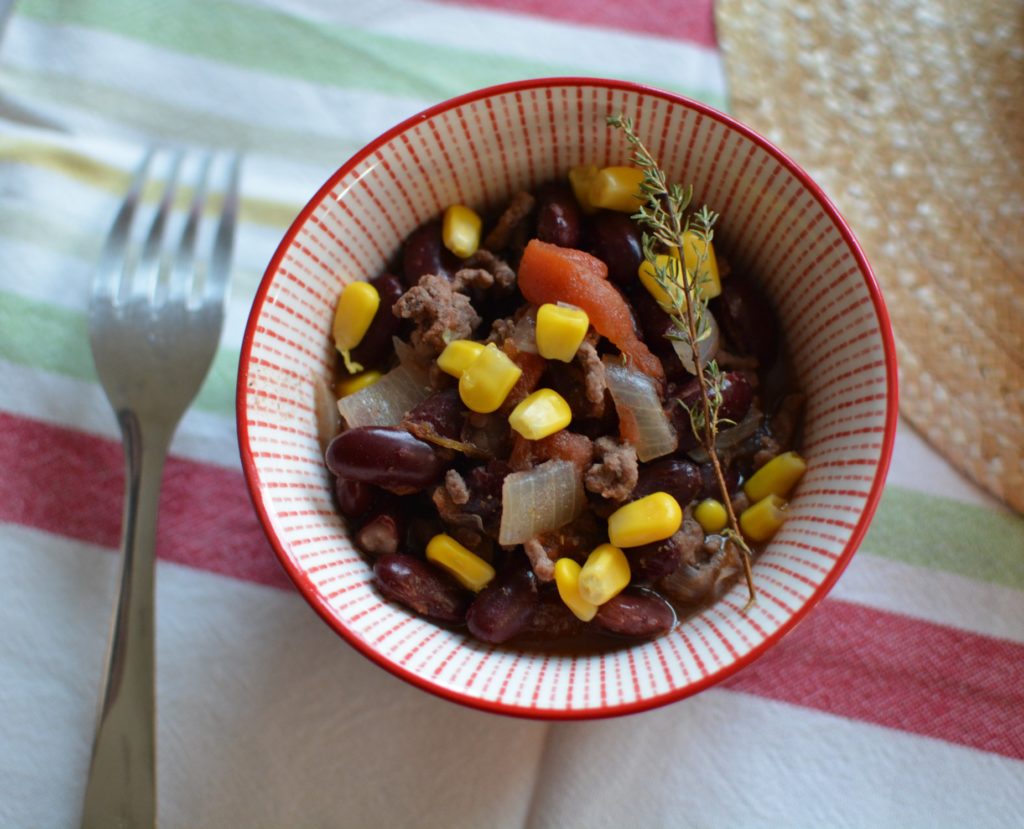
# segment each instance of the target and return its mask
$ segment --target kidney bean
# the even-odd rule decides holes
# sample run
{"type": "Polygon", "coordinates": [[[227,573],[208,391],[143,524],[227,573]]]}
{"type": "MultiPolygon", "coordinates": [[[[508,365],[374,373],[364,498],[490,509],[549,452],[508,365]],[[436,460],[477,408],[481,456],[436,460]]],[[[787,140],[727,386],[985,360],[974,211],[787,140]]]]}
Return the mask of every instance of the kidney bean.
{"type": "Polygon", "coordinates": [[[536,236],[542,241],[570,248],[578,247],[581,234],[580,211],[570,188],[564,185],[556,184],[542,188],[537,197],[537,223],[536,236]]]}
{"type": "Polygon", "coordinates": [[[621,636],[632,638],[651,638],[665,634],[675,625],[676,615],[672,606],[656,592],[642,588],[628,588],[602,605],[601,605],[594,619],[598,626],[608,632],[621,636]]]}
{"type": "Polygon", "coordinates": [[[408,287],[415,286],[423,274],[436,274],[451,279],[460,265],[460,260],[444,247],[442,239],[442,227],[440,221],[431,221],[414,230],[406,239],[403,256],[403,278],[408,287]]]}
{"type": "Polygon", "coordinates": [[[368,513],[381,491],[369,484],[359,481],[338,477],[335,488],[339,510],[342,515],[348,518],[360,518],[368,513]]]}
{"type": "Polygon", "coordinates": [[[697,496],[702,485],[702,480],[697,465],[689,461],[678,459],[665,459],[641,466],[637,485],[630,497],[635,500],[658,491],[663,491],[673,496],[682,508],[697,496]]]}
{"type": "MultiPolygon", "coordinates": [[[[701,487],[697,497],[702,498],[714,498],[720,501],[722,497],[721,489],[717,476],[711,463],[700,464],[699,471],[701,479],[701,487]]],[[[724,466],[722,470],[726,485],[731,496],[735,493],[739,485],[739,471],[731,466],[724,466]]]]}
{"type": "Polygon", "coordinates": [[[403,425],[417,435],[417,426],[424,426],[435,435],[454,440],[460,440],[467,411],[461,402],[457,387],[453,387],[431,395],[410,410],[403,420],[403,425]]]}
{"type": "Polygon", "coordinates": [[[691,407],[699,404],[700,396],[699,380],[695,377],[686,373],[681,381],[669,385],[666,394],[665,412],[676,431],[678,438],[678,450],[684,452],[701,445],[702,441],[693,431],[690,413],[691,407]]]}
{"type": "Polygon", "coordinates": [[[768,369],[774,362],[779,352],[779,334],[777,322],[769,301],[753,282],[737,274],[732,274],[723,284],[722,293],[710,302],[712,312],[735,349],[757,357],[763,369],[768,369]]]}
{"type": "Polygon", "coordinates": [[[351,358],[368,370],[382,367],[393,354],[392,339],[399,331],[402,321],[391,312],[393,306],[405,289],[398,277],[385,272],[369,283],[376,288],[380,296],[380,305],[369,328],[358,346],[352,351],[351,358]]]}
{"type": "Polygon", "coordinates": [[[535,611],[527,625],[522,630],[522,637],[535,642],[564,640],[578,635],[583,632],[585,624],[573,614],[555,591],[546,591],[541,594],[535,611]]]}
{"type": "Polygon", "coordinates": [[[420,440],[404,430],[390,427],[359,427],[342,432],[331,441],[326,452],[326,464],[334,474],[353,480],[372,484],[401,495],[419,491],[437,482],[444,472],[445,463],[429,443],[420,440]]]}
{"type": "Polygon", "coordinates": [[[476,638],[495,644],[507,641],[525,628],[536,610],[538,599],[536,578],[533,572],[527,565],[519,564],[507,570],[480,592],[469,608],[466,618],[468,629],[476,638]]]}
{"type": "Polygon", "coordinates": [[[466,512],[480,516],[485,528],[489,532],[496,529],[500,521],[502,508],[502,490],[505,477],[512,471],[510,466],[503,461],[492,459],[484,465],[475,467],[469,470],[464,477],[470,492],[470,499],[465,508],[466,512]]]}
{"type": "Polygon", "coordinates": [[[643,259],[640,229],[627,214],[611,211],[600,211],[589,218],[588,226],[589,252],[603,261],[608,267],[609,279],[620,285],[627,286],[636,282],[639,266],[643,259]]]}
{"type": "MultiPolygon", "coordinates": [[[[693,432],[688,408],[699,404],[700,394],[699,380],[695,377],[691,377],[682,384],[670,386],[666,396],[667,402],[666,411],[679,437],[679,449],[685,451],[694,448],[702,443],[693,432]]],[[[723,375],[721,387],[722,402],[719,409],[719,419],[737,424],[745,418],[753,400],[753,389],[746,377],[738,372],[728,372],[723,375]]],[[[721,422],[720,431],[730,428],[730,424],[721,422]]]]}
{"type": "Polygon", "coordinates": [[[754,394],[753,389],[747,377],[738,372],[727,372],[723,376],[720,388],[722,400],[719,410],[719,420],[730,420],[737,424],[745,418],[751,406],[754,394]]]}
{"type": "Polygon", "coordinates": [[[682,546],[683,534],[678,532],[668,539],[628,550],[628,556],[631,574],[631,583],[639,585],[650,585],[676,570],[682,561],[683,548],[682,546]]]}
{"type": "Polygon", "coordinates": [[[459,585],[453,578],[422,560],[399,554],[385,554],[378,558],[373,568],[378,588],[385,597],[408,607],[426,617],[447,622],[463,622],[472,595],[459,585]]]}
{"type": "MultiPolygon", "coordinates": [[[[720,388],[722,399],[719,411],[719,418],[739,422],[745,417],[753,400],[753,389],[746,376],[739,372],[727,372],[722,375],[720,388]]],[[[700,402],[700,391],[699,380],[695,377],[691,377],[684,383],[671,387],[667,396],[680,400],[686,406],[693,406],[700,402]]]]}
{"type": "Polygon", "coordinates": [[[408,523],[408,505],[403,505],[400,499],[393,497],[381,497],[367,514],[365,520],[354,534],[354,542],[364,552],[371,555],[397,553],[403,545],[408,523]]]}

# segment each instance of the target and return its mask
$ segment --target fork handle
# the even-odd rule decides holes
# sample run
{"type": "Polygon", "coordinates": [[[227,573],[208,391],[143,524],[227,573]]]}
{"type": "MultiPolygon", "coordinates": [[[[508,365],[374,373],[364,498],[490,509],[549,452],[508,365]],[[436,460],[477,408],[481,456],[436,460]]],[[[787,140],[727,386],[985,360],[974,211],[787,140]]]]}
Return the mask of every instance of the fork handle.
{"type": "Polygon", "coordinates": [[[132,411],[118,411],[125,453],[126,476],[122,542],[122,572],[108,656],[106,682],[102,693],[98,721],[84,803],[82,827],[153,827],[156,821],[154,646],[154,590],[156,523],[161,477],[171,434],[149,429],[144,434],[138,416],[132,411]]]}

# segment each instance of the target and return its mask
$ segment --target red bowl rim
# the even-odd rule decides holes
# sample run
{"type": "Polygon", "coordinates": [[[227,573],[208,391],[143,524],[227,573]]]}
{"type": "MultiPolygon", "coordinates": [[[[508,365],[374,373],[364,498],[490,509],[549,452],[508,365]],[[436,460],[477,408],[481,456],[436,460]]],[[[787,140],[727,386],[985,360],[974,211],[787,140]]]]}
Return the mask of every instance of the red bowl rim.
{"type": "Polygon", "coordinates": [[[572,76],[529,79],[494,85],[460,95],[432,106],[396,124],[353,155],[323,185],[298,214],[275,251],[258,288],[246,326],[240,356],[236,396],[236,415],[240,457],[249,493],[265,533],[289,578],[323,620],[361,654],[405,681],[442,698],[479,710],[529,719],[560,720],[600,719],[648,710],[686,698],[720,682],[754,662],[795,627],[833,587],[862,541],[880,501],[893,450],[898,416],[897,362],[891,321],[875,277],[860,244],[833,202],[799,165],[760,134],[726,114],[691,98],[646,85],[622,80],[572,76]],[[252,456],[248,426],[247,393],[250,361],[257,320],[263,309],[271,281],[285,254],[316,205],[356,166],[400,133],[422,121],[465,104],[502,94],[554,86],[588,86],[639,93],[686,106],[746,136],[786,167],[818,201],[853,253],[874,305],[883,342],[887,375],[885,428],[878,467],[864,509],[853,532],[828,577],[782,626],[749,652],[726,667],[684,687],[634,702],[588,709],[545,709],[481,699],[438,685],[420,675],[390,661],[338,621],[308,577],[293,565],[271,526],[269,515],[260,497],[255,464],[252,456]]]}

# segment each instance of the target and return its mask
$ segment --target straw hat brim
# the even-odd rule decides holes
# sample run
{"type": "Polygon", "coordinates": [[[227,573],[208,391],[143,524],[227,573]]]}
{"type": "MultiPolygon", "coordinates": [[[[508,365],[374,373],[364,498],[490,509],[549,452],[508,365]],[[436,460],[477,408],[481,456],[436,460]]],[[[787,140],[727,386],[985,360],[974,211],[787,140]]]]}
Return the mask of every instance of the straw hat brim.
{"type": "Polygon", "coordinates": [[[955,466],[1016,509],[1024,512],[1024,94],[1024,17],[1019,0],[987,0],[970,4],[932,0],[853,0],[839,4],[794,3],[789,0],[717,0],[716,21],[735,115],[778,145],[819,182],[848,221],[871,262],[892,318],[900,365],[901,413],[955,466]]]}

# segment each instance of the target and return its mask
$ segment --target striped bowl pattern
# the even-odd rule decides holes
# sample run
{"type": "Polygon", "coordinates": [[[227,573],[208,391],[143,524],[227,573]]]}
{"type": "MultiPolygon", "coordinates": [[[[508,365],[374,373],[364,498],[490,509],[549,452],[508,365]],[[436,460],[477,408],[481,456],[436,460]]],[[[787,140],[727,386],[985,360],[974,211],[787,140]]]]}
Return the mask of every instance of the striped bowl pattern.
{"type": "Polygon", "coordinates": [[[853,236],[831,203],[800,169],[762,138],[713,109],[671,94],[618,81],[550,79],[493,87],[439,105],[391,129],[352,158],[320,190],[289,229],[265,274],[246,331],[239,376],[238,421],[243,464],[256,509],[283,566],[311,605],[347,641],[390,671],[438,695],[487,710],[536,717],[596,717],[640,710],[684,697],[718,681],[762,654],[826,594],[855,551],[874,512],[890,458],[896,418],[896,366],[888,318],[873,276],[853,236]],[[720,601],[659,640],[608,653],[582,656],[536,654],[491,647],[423,620],[378,596],[369,566],[354,549],[335,510],[318,443],[312,402],[314,376],[328,376],[334,361],[329,335],[335,298],[348,279],[376,276],[410,230],[456,201],[480,207],[499,206],[516,189],[533,187],[579,163],[625,163],[629,154],[620,133],[605,126],[607,113],[631,113],[643,138],[672,179],[694,183],[696,203],[707,203],[722,214],[717,234],[735,269],[756,274],[775,302],[808,404],[803,449],[810,467],[792,500],[788,521],[753,568],[760,600],[744,614],[745,586],[740,582],[720,601]]]}

